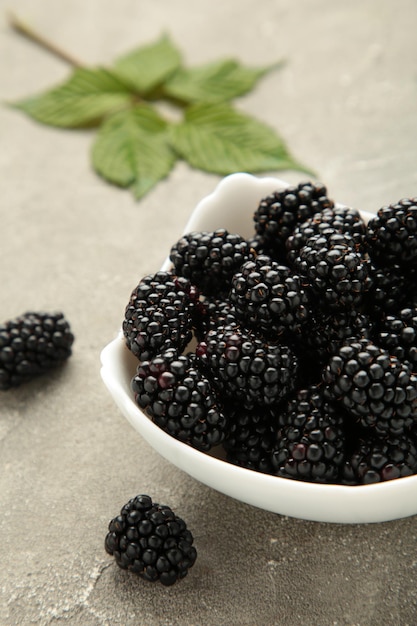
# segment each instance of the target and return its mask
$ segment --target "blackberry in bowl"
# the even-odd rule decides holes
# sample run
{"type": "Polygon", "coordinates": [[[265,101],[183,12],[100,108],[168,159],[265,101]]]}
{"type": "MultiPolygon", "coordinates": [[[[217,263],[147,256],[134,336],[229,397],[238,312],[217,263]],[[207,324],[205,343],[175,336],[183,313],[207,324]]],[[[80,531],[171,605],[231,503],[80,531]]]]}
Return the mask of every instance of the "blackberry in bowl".
{"type": "MultiPolygon", "coordinates": [[[[182,233],[229,233],[240,246],[242,239],[249,243],[249,259],[244,253],[241,266],[232,276],[238,275],[245,263],[250,265],[260,255],[270,256],[270,271],[262,269],[260,280],[241,297],[237,293],[234,303],[225,291],[223,280],[218,293],[204,293],[199,286],[184,290],[190,300],[186,310],[185,335],[188,341],[190,328],[194,336],[186,346],[173,344],[166,308],[155,313],[166,323],[168,343],[156,350],[177,350],[179,354],[196,353],[191,366],[198,369],[213,393],[214,412],[223,432],[212,439],[208,450],[199,449],[160,427],[136,400],[132,384],[142,360],[161,359],[161,354],[139,357],[129,347],[122,329],[101,353],[103,381],[120,409],[136,431],[166,459],[199,481],[231,497],[272,512],[308,520],[339,523],[363,523],[387,521],[417,514],[417,467],[413,460],[416,437],[415,375],[398,363],[402,358],[387,359],[383,347],[378,346],[388,372],[384,380],[388,389],[391,367],[395,367],[395,397],[389,407],[394,413],[388,419],[382,407],[376,433],[371,419],[367,420],[360,403],[363,396],[376,409],[378,385],[365,389],[366,375],[352,373],[357,390],[351,392],[350,401],[340,401],[345,393],[338,369],[341,351],[344,369],[353,371],[343,345],[363,341],[364,350],[372,352],[382,328],[383,302],[389,302],[389,314],[401,319],[403,308],[415,306],[415,302],[398,301],[398,311],[395,307],[397,285],[408,285],[409,267],[398,277],[397,262],[380,254],[369,255],[367,225],[373,214],[360,213],[361,223],[354,212],[324,197],[321,208],[315,204],[301,216],[294,202],[293,228],[301,230],[302,219],[309,220],[321,210],[332,218],[320,233],[305,231],[295,244],[293,257],[301,259],[295,268],[282,243],[277,253],[262,241],[266,233],[256,230],[255,215],[263,199],[288,190],[290,186],[276,178],[237,173],[224,178],[210,195],[201,200],[191,215],[182,233]],[[291,380],[284,391],[265,404],[267,382],[262,374],[266,360],[265,345],[284,345],[297,363],[289,376],[287,358],[280,380],[291,380]],[[286,321],[293,317],[296,323],[281,325],[273,318],[279,302],[261,308],[263,294],[277,284],[285,286],[280,294],[286,321]],[[220,326],[238,326],[240,335],[256,335],[256,348],[252,354],[249,344],[235,346],[227,333],[216,337],[220,326]],[[345,258],[351,269],[344,292],[333,279],[341,270],[345,258]],[[329,256],[324,253],[327,231],[343,221],[344,227],[328,240],[333,246],[329,256]],[[305,462],[292,472],[301,453],[317,464],[308,475],[305,462]],[[385,280],[374,268],[392,267],[396,280],[385,280]],[[314,384],[320,397],[302,396],[314,384]],[[378,469],[377,454],[384,452],[384,469],[378,469]],[[233,379],[233,392],[224,394],[229,377],[233,379]],[[316,268],[324,288],[314,284],[316,268]],[[289,410],[294,397],[303,404],[289,410]],[[250,390],[251,401],[245,403],[245,387],[250,390]],[[275,264],[288,266],[289,273],[278,270],[275,264]],[[396,412],[403,418],[399,432],[396,412]],[[245,306],[253,302],[248,319],[245,306]],[[323,473],[321,458],[327,458],[323,473]],[[214,340],[207,353],[207,341],[214,340]]],[[[171,402],[172,388],[164,389],[168,375],[158,383],[158,407],[175,413],[171,402]]],[[[181,262],[174,268],[167,249],[167,259],[159,271],[171,273],[170,280],[190,281],[189,276],[182,276],[181,262]]],[[[195,378],[190,393],[198,396],[202,388],[195,378]]],[[[361,364],[363,351],[359,348],[352,360],[361,364]]],[[[177,319],[175,298],[171,298],[173,319],[177,319]]],[[[146,405],[148,390],[139,389],[146,405]]],[[[369,372],[377,376],[376,368],[369,363],[369,372]]],[[[286,242],[292,234],[285,232],[286,242]]]]}

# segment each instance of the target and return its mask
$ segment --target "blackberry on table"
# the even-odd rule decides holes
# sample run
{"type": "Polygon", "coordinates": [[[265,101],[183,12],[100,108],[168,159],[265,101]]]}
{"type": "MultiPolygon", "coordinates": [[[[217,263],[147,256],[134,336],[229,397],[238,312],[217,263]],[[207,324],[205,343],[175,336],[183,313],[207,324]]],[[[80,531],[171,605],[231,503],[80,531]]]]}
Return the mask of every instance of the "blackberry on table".
{"type": "Polygon", "coordinates": [[[335,355],[331,357],[328,364],[323,371],[323,378],[329,398],[339,403],[366,428],[371,429],[379,435],[400,435],[410,429],[417,420],[417,378],[409,364],[404,363],[384,349],[376,345],[370,339],[352,339],[345,342],[335,355]]]}
{"type": "Polygon", "coordinates": [[[74,336],[67,321],[61,312],[51,313],[30,311],[0,325],[0,390],[6,390],[18,386],[56,367],[68,359],[72,352],[72,345],[74,341],[74,336]]]}
{"type": "Polygon", "coordinates": [[[198,295],[198,291],[188,279],[177,276],[169,272],[158,271],[157,273],[145,276],[133,290],[125,310],[125,315],[123,323],[123,331],[127,346],[140,361],[151,358],[167,348],[174,348],[181,352],[185,349],[192,336],[193,317],[198,295]]]}
{"type": "Polygon", "coordinates": [[[218,295],[219,293],[228,291],[231,278],[237,269],[252,256],[250,245],[244,238],[239,235],[230,233],[225,229],[219,229],[212,232],[192,232],[184,235],[171,247],[170,258],[177,274],[185,277],[195,284],[204,295],[218,295]]]}
{"type": "Polygon", "coordinates": [[[408,361],[412,367],[413,371],[417,371],[417,306],[400,309],[397,313],[387,314],[381,318],[375,337],[375,342],[382,347],[389,351],[389,353],[396,356],[401,361],[408,361]]]}
{"type": "Polygon", "coordinates": [[[362,301],[365,293],[369,291],[371,284],[370,274],[371,264],[366,255],[360,253],[357,249],[353,238],[345,233],[330,232],[311,236],[294,261],[295,271],[310,282],[312,289],[323,307],[329,307],[335,309],[357,307],[362,301]]]}
{"type": "Polygon", "coordinates": [[[366,237],[369,249],[369,254],[374,261],[387,265],[395,263],[417,267],[417,198],[405,198],[396,203],[380,208],[375,217],[370,220],[367,226],[367,233],[366,237]]]}
{"type": "Polygon", "coordinates": [[[417,449],[415,443],[409,435],[405,434],[396,436],[390,435],[383,437],[371,436],[359,437],[352,452],[347,456],[342,473],[342,482],[349,485],[366,484],[371,484],[417,474],[417,449]]]}
{"type": "Polygon", "coordinates": [[[246,331],[236,324],[229,324],[209,331],[204,341],[200,342],[196,349],[196,353],[219,391],[226,398],[237,400],[247,408],[252,408],[256,405],[266,406],[275,405],[294,389],[298,373],[298,360],[291,348],[281,343],[269,343],[246,331]]]}
{"type": "Polygon", "coordinates": [[[311,306],[309,293],[310,285],[298,275],[286,266],[282,265],[265,255],[260,255],[256,259],[246,262],[234,276],[229,297],[235,308],[235,316],[247,326],[253,328],[271,338],[276,338],[285,332],[298,333],[302,325],[306,323],[310,313],[311,306]]]}
{"type": "Polygon", "coordinates": [[[180,355],[173,349],[167,349],[160,355],[138,365],[136,375],[132,378],[131,386],[136,402],[160,428],[177,439],[203,451],[207,451],[223,441],[227,425],[227,419],[218,403],[215,391],[211,383],[201,370],[195,354],[180,355]]]}
{"type": "Polygon", "coordinates": [[[298,185],[275,191],[261,200],[254,214],[255,233],[261,237],[265,245],[265,252],[270,255],[276,260],[283,260],[285,256],[285,247],[286,241],[293,231],[297,224],[303,222],[314,214],[327,208],[334,207],[334,202],[327,195],[327,190],[325,186],[319,183],[303,182],[298,185]]]}
{"type": "Polygon", "coordinates": [[[272,451],[271,460],[274,472],[278,476],[312,482],[329,483],[339,482],[340,470],[345,457],[345,437],[344,422],[340,410],[333,407],[326,399],[318,386],[311,386],[304,389],[300,389],[289,401],[279,417],[279,427],[272,451]]]}
{"type": "Polygon", "coordinates": [[[147,495],[143,494],[130,499],[122,508],[119,515],[110,521],[105,539],[105,549],[108,554],[115,557],[116,562],[119,567],[135,573],[149,582],[160,582],[167,587],[184,578],[196,560],[197,552],[193,544],[194,539],[184,520],[175,514],[169,506],[156,503],[147,495]]]}
{"type": "Polygon", "coordinates": [[[227,461],[239,466],[264,473],[271,473],[272,469],[270,458],[272,446],[275,438],[276,426],[276,416],[274,411],[270,408],[259,407],[249,410],[239,405],[235,405],[228,413],[230,424],[224,441],[222,445],[226,453],[227,461]]]}

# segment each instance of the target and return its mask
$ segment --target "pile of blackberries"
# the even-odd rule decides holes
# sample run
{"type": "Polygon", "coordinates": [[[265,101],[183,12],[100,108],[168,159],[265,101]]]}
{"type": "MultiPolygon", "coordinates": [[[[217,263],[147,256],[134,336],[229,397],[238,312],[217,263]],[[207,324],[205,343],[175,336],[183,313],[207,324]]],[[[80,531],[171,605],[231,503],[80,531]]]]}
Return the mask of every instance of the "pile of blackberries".
{"type": "Polygon", "coordinates": [[[222,445],[228,461],[250,469],[299,480],[352,485],[372,483],[417,474],[417,199],[405,199],[381,209],[366,223],[358,210],[334,204],[323,185],[308,182],[278,190],[261,200],[253,212],[253,233],[249,239],[220,228],[213,232],[189,232],[178,240],[170,249],[171,270],[144,277],[131,293],[123,325],[127,347],[140,359],[131,385],[137,403],[157,425],[178,439],[203,451],[222,445]]]}

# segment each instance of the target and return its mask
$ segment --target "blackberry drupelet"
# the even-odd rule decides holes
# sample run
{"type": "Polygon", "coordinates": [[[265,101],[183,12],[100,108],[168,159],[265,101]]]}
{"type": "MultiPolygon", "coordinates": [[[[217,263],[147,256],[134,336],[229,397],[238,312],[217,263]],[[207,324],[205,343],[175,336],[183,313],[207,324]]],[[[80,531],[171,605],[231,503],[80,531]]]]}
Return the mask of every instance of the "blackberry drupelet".
{"type": "Polygon", "coordinates": [[[127,346],[139,360],[145,360],[153,357],[168,348],[174,348],[182,352],[192,337],[193,316],[199,293],[189,280],[171,273],[159,271],[143,278],[132,292],[124,314],[123,331],[127,346]]]}
{"type": "Polygon", "coordinates": [[[276,430],[276,416],[274,410],[257,406],[254,410],[248,410],[239,405],[234,405],[228,413],[230,423],[225,440],[222,445],[226,453],[226,460],[236,465],[264,473],[272,473],[272,468],[270,458],[276,430]]]}
{"type": "Polygon", "coordinates": [[[375,336],[375,343],[386,349],[391,354],[396,356],[401,361],[407,361],[415,372],[417,369],[417,306],[405,308],[394,314],[387,314],[382,318],[375,336]]]}
{"type": "Polygon", "coordinates": [[[358,307],[361,303],[365,293],[369,291],[371,284],[370,274],[371,264],[367,256],[359,252],[352,237],[345,233],[336,233],[332,231],[310,237],[306,245],[300,250],[299,255],[294,261],[294,267],[296,272],[310,282],[312,289],[319,300],[320,306],[335,309],[358,307]]]}
{"type": "Polygon", "coordinates": [[[71,355],[74,338],[69,325],[62,312],[52,313],[30,311],[0,325],[0,390],[6,390],[20,385],[50,370],[63,363],[71,355]]]}
{"type": "Polygon", "coordinates": [[[230,233],[224,229],[219,229],[213,232],[192,232],[181,237],[172,247],[170,253],[170,259],[174,266],[174,271],[179,275],[185,277],[194,283],[204,295],[217,295],[228,292],[232,276],[244,262],[253,256],[249,243],[239,235],[230,233]]]}
{"type": "Polygon", "coordinates": [[[372,260],[384,265],[395,263],[417,267],[417,198],[405,198],[396,203],[379,209],[375,217],[370,220],[367,226],[367,233],[366,238],[372,260]]]}
{"type": "Polygon", "coordinates": [[[328,198],[326,187],[318,183],[304,182],[295,186],[291,186],[274,192],[261,200],[254,214],[255,232],[263,241],[265,245],[265,252],[277,260],[283,261],[285,257],[285,247],[286,241],[296,226],[318,212],[334,206],[333,201],[328,198]]]}
{"type": "Polygon", "coordinates": [[[310,312],[310,285],[286,266],[272,260],[269,256],[261,255],[255,259],[244,263],[238,272],[234,275],[229,297],[235,308],[236,317],[249,327],[263,333],[268,337],[274,339],[286,332],[298,333],[301,327],[308,319],[310,312]]]}
{"type": "Polygon", "coordinates": [[[328,364],[323,371],[323,380],[327,386],[326,390],[330,399],[341,404],[363,427],[368,428],[383,436],[387,434],[400,435],[410,429],[417,420],[417,376],[409,365],[367,339],[352,339],[345,342],[335,355],[331,357],[328,364]]]}
{"type": "Polygon", "coordinates": [[[197,551],[193,545],[194,539],[184,520],[177,516],[170,507],[156,503],[147,495],[138,495],[127,502],[122,508],[119,515],[110,521],[105,541],[105,549],[108,554],[115,557],[117,565],[122,569],[126,569],[137,574],[144,579],[151,582],[160,582],[167,587],[184,578],[196,561],[197,551]]]}
{"type": "Polygon", "coordinates": [[[415,443],[407,433],[402,435],[381,437],[367,436],[359,438],[352,452],[347,456],[342,473],[342,482],[349,485],[366,484],[371,484],[417,474],[417,449],[415,443]]]}
{"type": "Polygon", "coordinates": [[[139,407],[144,410],[161,429],[177,439],[203,451],[207,451],[223,441],[227,427],[227,420],[221,408],[218,404],[216,394],[211,383],[199,368],[199,362],[194,354],[180,355],[173,349],[168,349],[158,356],[139,364],[136,375],[132,379],[131,385],[135,400],[139,407]]]}
{"type": "Polygon", "coordinates": [[[204,341],[199,343],[196,349],[196,353],[222,396],[237,401],[250,410],[257,405],[266,406],[275,405],[293,390],[297,382],[298,366],[298,360],[291,348],[283,344],[268,343],[247,331],[241,329],[236,323],[209,331],[204,341]]]}
{"type": "Polygon", "coordinates": [[[338,483],[340,476],[340,470],[345,457],[345,446],[346,438],[344,426],[344,421],[339,408],[335,408],[326,400],[320,387],[314,385],[304,389],[300,389],[289,401],[279,417],[279,428],[276,435],[276,440],[272,449],[271,460],[274,472],[278,476],[312,482],[327,483],[338,483]]]}
{"type": "Polygon", "coordinates": [[[298,255],[300,249],[306,244],[308,239],[314,235],[319,235],[330,229],[340,233],[345,233],[351,236],[354,241],[355,245],[359,247],[363,246],[366,230],[366,225],[358,210],[348,207],[336,206],[332,208],[325,209],[321,212],[315,214],[305,221],[297,225],[294,230],[292,235],[286,241],[287,258],[290,266],[298,255]]]}

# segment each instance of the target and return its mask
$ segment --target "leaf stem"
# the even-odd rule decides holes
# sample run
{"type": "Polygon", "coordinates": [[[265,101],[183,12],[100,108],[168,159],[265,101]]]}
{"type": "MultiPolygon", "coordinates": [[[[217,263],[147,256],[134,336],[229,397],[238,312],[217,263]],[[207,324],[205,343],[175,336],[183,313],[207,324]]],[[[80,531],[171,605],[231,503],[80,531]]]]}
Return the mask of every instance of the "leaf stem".
{"type": "Polygon", "coordinates": [[[67,63],[75,67],[83,67],[84,64],[50,40],[34,30],[34,29],[23,21],[16,15],[12,12],[8,12],[8,18],[10,26],[17,32],[49,52],[50,52],[67,63]]]}

